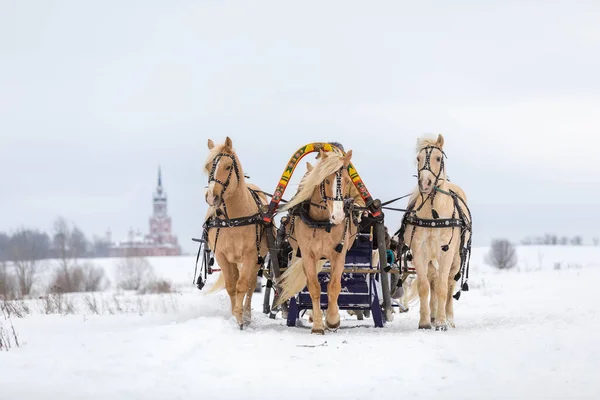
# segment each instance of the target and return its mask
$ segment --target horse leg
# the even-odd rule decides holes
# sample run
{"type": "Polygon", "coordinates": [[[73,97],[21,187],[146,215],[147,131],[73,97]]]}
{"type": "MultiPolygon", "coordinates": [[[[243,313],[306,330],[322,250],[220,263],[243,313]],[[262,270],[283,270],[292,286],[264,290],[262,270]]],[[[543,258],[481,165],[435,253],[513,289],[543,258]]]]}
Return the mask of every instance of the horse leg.
{"type": "MultiPolygon", "coordinates": [[[[430,320],[432,324],[435,320],[437,313],[437,309],[438,301],[437,296],[433,295],[431,295],[429,300],[430,316],[430,320]]],[[[432,294],[435,293],[435,285],[433,280],[431,280],[430,283],[430,289],[432,294]]]]}
{"type": "Polygon", "coordinates": [[[331,272],[327,290],[328,294],[328,306],[326,316],[326,327],[332,330],[339,328],[340,324],[340,319],[338,303],[338,298],[341,291],[341,278],[344,268],[344,260],[340,257],[335,257],[335,260],[330,261],[331,267],[331,272]]]}
{"type": "Polygon", "coordinates": [[[256,282],[256,278],[252,279],[252,273],[256,276],[258,269],[258,265],[256,265],[256,253],[250,253],[244,256],[241,271],[236,286],[236,299],[233,313],[241,329],[243,329],[244,322],[243,315],[243,302],[246,295],[251,288],[250,283],[252,281],[256,282]]]}
{"type": "Polygon", "coordinates": [[[235,305],[236,299],[236,290],[235,290],[239,275],[237,264],[228,262],[225,256],[222,255],[222,253],[217,253],[215,256],[218,264],[221,268],[221,273],[224,274],[225,286],[231,302],[231,309],[232,315],[234,312],[235,305]]]}
{"type": "Polygon", "coordinates": [[[437,297],[438,306],[435,321],[436,330],[447,330],[448,324],[446,317],[446,309],[448,290],[448,278],[455,253],[450,250],[443,254],[440,261],[439,270],[435,279],[434,293],[431,295],[437,297]]]}
{"type": "Polygon", "coordinates": [[[246,294],[245,300],[243,308],[243,318],[244,324],[249,324],[251,321],[251,305],[254,292],[258,278],[258,274],[252,274],[249,279],[249,288],[246,294]]]}
{"type": "Polygon", "coordinates": [[[430,262],[428,268],[428,280],[430,284],[430,288],[432,295],[430,297],[429,303],[430,309],[431,323],[433,323],[435,319],[437,314],[438,304],[438,300],[437,296],[433,295],[435,292],[435,288],[436,270],[430,262]]]}
{"type": "Polygon", "coordinates": [[[308,254],[303,253],[304,265],[304,271],[307,279],[307,283],[312,303],[312,308],[313,326],[310,333],[320,334],[324,334],[323,316],[320,304],[321,290],[321,286],[318,280],[316,269],[316,259],[308,254]]]}
{"type": "Polygon", "coordinates": [[[415,254],[413,261],[417,275],[417,283],[420,307],[420,312],[419,329],[431,329],[431,317],[428,299],[430,288],[428,276],[427,264],[424,264],[420,257],[415,254]]]}

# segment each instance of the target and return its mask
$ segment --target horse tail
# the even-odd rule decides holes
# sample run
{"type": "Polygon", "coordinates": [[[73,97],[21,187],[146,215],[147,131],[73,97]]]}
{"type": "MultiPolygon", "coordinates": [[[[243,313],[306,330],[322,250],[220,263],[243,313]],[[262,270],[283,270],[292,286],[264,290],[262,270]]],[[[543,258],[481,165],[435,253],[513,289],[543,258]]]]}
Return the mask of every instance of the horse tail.
{"type": "Polygon", "coordinates": [[[217,280],[212,286],[206,293],[209,294],[215,293],[219,290],[223,289],[225,286],[225,281],[223,272],[222,271],[219,275],[217,280]]]}
{"type": "MultiPolygon", "coordinates": [[[[304,270],[304,264],[302,258],[299,258],[291,264],[282,275],[280,279],[279,285],[281,289],[278,300],[274,305],[276,307],[282,304],[302,290],[307,284],[307,279],[304,270]]],[[[324,260],[319,260],[316,264],[316,274],[318,274],[323,268],[326,261],[324,260]]]]}
{"type": "MultiPolygon", "coordinates": [[[[407,284],[406,281],[403,285],[405,289],[404,304],[406,306],[412,306],[418,304],[420,300],[419,296],[418,285],[418,280],[416,275],[412,282],[407,284]]],[[[428,268],[433,267],[439,270],[439,263],[434,259],[428,263],[428,268]]],[[[428,281],[428,285],[430,285],[430,293],[433,292],[432,284],[426,276],[426,278],[428,281]]]]}
{"type": "Polygon", "coordinates": [[[404,282],[403,286],[405,287],[405,293],[403,301],[405,306],[407,307],[415,305],[419,303],[418,282],[415,276],[415,279],[410,279],[409,283],[404,282]]]}

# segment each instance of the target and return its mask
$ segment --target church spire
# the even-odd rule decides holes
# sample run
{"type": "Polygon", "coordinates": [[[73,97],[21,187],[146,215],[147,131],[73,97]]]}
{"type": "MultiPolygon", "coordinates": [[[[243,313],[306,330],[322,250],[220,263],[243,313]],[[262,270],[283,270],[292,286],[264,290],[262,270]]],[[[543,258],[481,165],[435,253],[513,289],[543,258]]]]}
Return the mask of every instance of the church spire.
{"type": "Polygon", "coordinates": [[[164,189],[162,183],[162,172],[160,164],[158,167],[158,176],[156,190],[154,196],[155,201],[158,200],[166,200],[166,194],[164,193],[164,189]]]}
{"type": "Polygon", "coordinates": [[[156,186],[161,187],[162,187],[162,181],[161,172],[161,168],[159,164],[158,171],[158,185],[156,186]]]}

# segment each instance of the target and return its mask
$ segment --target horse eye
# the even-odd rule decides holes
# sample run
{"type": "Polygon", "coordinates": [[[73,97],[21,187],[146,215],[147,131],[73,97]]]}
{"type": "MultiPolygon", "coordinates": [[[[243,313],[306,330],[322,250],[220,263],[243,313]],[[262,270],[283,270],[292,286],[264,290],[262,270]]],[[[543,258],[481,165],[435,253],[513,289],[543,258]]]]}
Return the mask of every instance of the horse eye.
{"type": "Polygon", "coordinates": [[[231,166],[228,166],[224,169],[229,170],[231,169],[231,166]]]}
{"type": "Polygon", "coordinates": [[[325,180],[326,184],[330,184],[330,180],[328,179],[325,180]]]}
{"type": "Polygon", "coordinates": [[[420,162],[420,157],[417,157],[417,161],[420,162]]]}
{"type": "Polygon", "coordinates": [[[440,162],[441,161],[441,157],[437,157],[437,161],[440,162]]]}

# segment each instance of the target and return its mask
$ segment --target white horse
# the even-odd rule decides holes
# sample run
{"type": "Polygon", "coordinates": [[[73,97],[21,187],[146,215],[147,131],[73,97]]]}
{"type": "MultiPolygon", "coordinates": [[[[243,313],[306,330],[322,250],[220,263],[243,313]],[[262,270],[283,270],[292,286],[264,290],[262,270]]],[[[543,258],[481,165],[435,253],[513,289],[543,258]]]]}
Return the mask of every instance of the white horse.
{"type": "MultiPolygon", "coordinates": [[[[433,324],[437,330],[447,330],[448,326],[454,327],[453,295],[457,279],[463,278],[462,290],[469,290],[465,280],[464,270],[468,265],[468,255],[470,258],[471,230],[471,215],[466,202],[466,194],[460,187],[448,181],[444,161],[445,154],[443,150],[444,138],[440,134],[436,139],[421,138],[417,140],[417,149],[418,185],[409,200],[408,212],[404,216],[399,239],[401,252],[409,251],[417,277],[413,284],[408,284],[407,296],[409,301],[415,299],[418,291],[420,306],[419,329],[431,329],[433,324]]],[[[460,289],[454,298],[460,297],[460,289]]]]}

